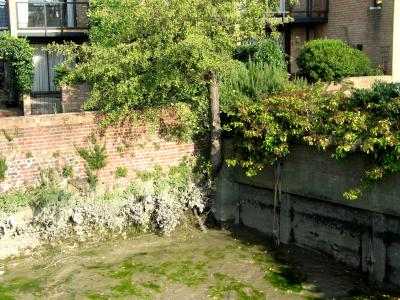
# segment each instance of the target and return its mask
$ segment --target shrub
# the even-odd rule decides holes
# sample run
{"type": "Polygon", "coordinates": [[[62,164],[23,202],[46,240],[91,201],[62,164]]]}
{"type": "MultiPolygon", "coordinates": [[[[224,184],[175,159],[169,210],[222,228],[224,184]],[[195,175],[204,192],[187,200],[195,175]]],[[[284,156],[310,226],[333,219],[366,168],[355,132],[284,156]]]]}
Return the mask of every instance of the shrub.
{"type": "Polygon", "coordinates": [[[275,94],[282,91],[288,83],[287,71],[275,67],[263,62],[254,62],[250,60],[247,64],[239,63],[226,80],[224,80],[221,86],[221,107],[224,112],[229,112],[234,102],[252,101],[275,94]]]}
{"type": "Polygon", "coordinates": [[[14,102],[18,102],[23,94],[31,91],[31,88],[33,80],[33,73],[34,69],[33,58],[34,50],[30,45],[27,39],[14,37],[9,32],[5,32],[0,38],[0,58],[8,63],[10,79],[7,83],[6,89],[9,91],[12,96],[14,102]]]}
{"type": "Polygon", "coordinates": [[[105,145],[101,146],[95,143],[92,149],[79,148],[77,150],[79,154],[86,162],[88,166],[91,170],[98,170],[104,168],[106,165],[107,154],[106,153],[106,149],[105,145]]]}
{"type": "Polygon", "coordinates": [[[371,64],[370,61],[366,55],[360,51],[351,47],[342,41],[336,40],[322,39],[324,40],[313,40],[308,42],[303,46],[297,59],[298,66],[308,78],[314,81],[319,81],[319,80],[328,82],[333,81],[337,82],[348,76],[360,76],[372,74],[371,64]]]}
{"type": "Polygon", "coordinates": [[[270,38],[259,42],[249,43],[239,46],[234,54],[234,58],[240,61],[245,63],[251,60],[257,62],[264,62],[278,69],[286,69],[285,55],[280,44],[278,40],[270,38]]]}

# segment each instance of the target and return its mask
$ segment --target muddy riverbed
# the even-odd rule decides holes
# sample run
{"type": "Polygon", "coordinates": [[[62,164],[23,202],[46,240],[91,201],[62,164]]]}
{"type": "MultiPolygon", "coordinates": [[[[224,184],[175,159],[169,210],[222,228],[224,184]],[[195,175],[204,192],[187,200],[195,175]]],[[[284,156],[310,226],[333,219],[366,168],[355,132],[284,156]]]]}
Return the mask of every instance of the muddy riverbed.
{"type": "Polygon", "coordinates": [[[125,239],[113,239],[80,243],[69,242],[51,249],[43,249],[28,257],[9,259],[0,261],[0,299],[175,299],[236,299],[241,300],[256,299],[396,299],[374,292],[369,290],[355,273],[321,254],[298,248],[282,247],[278,250],[274,250],[265,237],[243,228],[228,231],[220,230],[210,230],[206,233],[191,228],[176,231],[169,237],[160,237],[153,235],[131,236],[125,239]]]}

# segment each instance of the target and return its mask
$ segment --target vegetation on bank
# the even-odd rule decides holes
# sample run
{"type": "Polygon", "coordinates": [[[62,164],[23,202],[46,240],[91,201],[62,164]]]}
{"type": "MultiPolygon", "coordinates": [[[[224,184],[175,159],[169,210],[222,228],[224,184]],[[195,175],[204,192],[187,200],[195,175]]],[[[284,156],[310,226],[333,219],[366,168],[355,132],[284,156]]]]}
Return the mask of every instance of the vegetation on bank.
{"type": "Polygon", "coordinates": [[[400,84],[378,82],[370,90],[358,89],[348,96],[341,92],[335,93],[328,93],[319,85],[313,85],[293,91],[257,99],[253,101],[234,102],[233,108],[229,113],[229,119],[224,130],[232,132],[237,141],[235,157],[228,161],[230,165],[237,165],[246,169],[249,176],[255,175],[267,164],[273,165],[290,153],[290,146],[293,142],[301,140],[309,145],[317,147],[322,150],[333,149],[333,156],[337,159],[345,159],[350,153],[357,152],[363,153],[369,163],[360,186],[345,193],[343,197],[354,200],[358,198],[372,183],[381,179],[388,174],[400,171],[400,84]]]}
{"type": "Polygon", "coordinates": [[[187,159],[179,165],[166,170],[157,165],[153,171],[137,172],[137,178],[126,189],[112,193],[93,193],[91,187],[83,191],[75,190],[71,185],[69,189],[60,186],[60,181],[63,176],[63,170],[47,169],[41,171],[39,186],[16,192],[1,193],[0,198],[0,222],[3,215],[7,216],[27,207],[33,208],[36,212],[32,225],[44,231],[42,235],[53,240],[64,235],[77,225],[90,229],[102,228],[112,230],[132,227],[161,234],[169,234],[186,219],[189,218],[203,228],[202,214],[208,209],[209,186],[207,166],[201,160],[187,159]],[[48,233],[55,235],[48,237],[48,233]]]}

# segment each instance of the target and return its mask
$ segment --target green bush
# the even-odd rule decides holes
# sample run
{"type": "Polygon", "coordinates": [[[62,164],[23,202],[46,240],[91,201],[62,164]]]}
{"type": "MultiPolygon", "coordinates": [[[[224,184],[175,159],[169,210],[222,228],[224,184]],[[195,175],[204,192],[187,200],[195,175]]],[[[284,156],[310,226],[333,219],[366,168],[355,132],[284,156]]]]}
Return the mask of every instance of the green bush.
{"type": "Polygon", "coordinates": [[[8,79],[6,88],[12,96],[14,102],[18,102],[24,93],[30,92],[32,86],[34,69],[33,58],[34,50],[30,45],[27,39],[14,37],[9,32],[5,32],[0,38],[0,59],[8,62],[10,79],[9,81],[8,79]]]}
{"type": "Polygon", "coordinates": [[[222,111],[229,112],[232,105],[236,102],[256,101],[258,99],[272,95],[282,91],[288,83],[288,76],[285,70],[272,66],[264,62],[254,62],[250,60],[247,64],[238,63],[237,67],[233,70],[229,77],[224,80],[221,86],[221,103],[222,111]]]}
{"type": "Polygon", "coordinates": [[[105,144],[103,146],[97,145],[99,144],[94,144],[93,148],[89,149],[81,148],[77,149],[77,151],[81,157],[85,160],[88,166],[91,170],[98,170],[103,168],[106,166],[106,162],[107,156],[105,144]]]}
{"type": "Polygon", "coordinates": [[[373,71],[372,71],[370,61],[363,52],[353,48],[341,41],[337,40],[322,39],[320,40],[313,40],[308,42],[301,48],[299,57],[297,59],[297,64],[302,71],[310,80],[314,81],[337,82],[348,76],[358,76],[371,75],[373,71]]]}
{"type": "Polygon", "coordinates": [[[280,44],[278,40],[270,38],[259,42],[257,42],[244,44],[238,47],[234,55],[234,58],[240,61],[245,63],[251,60],[257,62],[263,62],[268,64],[278,69],[286,69],[285,55],[280,44]]]}

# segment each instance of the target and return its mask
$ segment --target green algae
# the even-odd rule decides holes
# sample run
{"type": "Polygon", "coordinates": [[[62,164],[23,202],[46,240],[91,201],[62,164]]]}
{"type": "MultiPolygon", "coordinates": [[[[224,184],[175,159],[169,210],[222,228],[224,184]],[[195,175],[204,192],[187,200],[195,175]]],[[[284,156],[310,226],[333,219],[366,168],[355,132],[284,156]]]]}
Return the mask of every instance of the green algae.
{"type": "Polygon", "coordinates": [[[16,299],[12,296],[15,294],[30,294],[36,296],[38,296],[41,291],[41,285],[42,279],[32,279],[24,277],[15,277],[7,281],[0,282],[0,300],[7,299],[16,299]]]}
{"type": "Polygon", "coordinates": [[[119,294],[123,296],[129,296],[144,297],[145,295],[138,285],[131,280],[132,279],[124,279],[124,280],[119,283],[119,284],[112,287],[111,289],[119,294]]]}
{"type": "Polygon", "coordinates": [[[209,295],[211,298],[216,300],[221,299],[226,299],[227,295],[230,295],[232,292],[236,294],[236,300],[264,300],[265,296],[264,292],[256,289],[252,286],[248,284],[242,282],[238,280],[233,277],[220,273],[215,273],[214,277],[217,283],[213,286],[209,287],[210,294],[209,295]]]}
{"type": "Polygon", "coordinates": [[[264,269],[266,273],[264,277],[265,281],[266,281],[274,287],[280,290],[285,292],[290,291],[297,293],[301,292],[303,283],[305,284],[306,278],[302,275],[292,266],[288,265],[284,265],[277,262],[270,256],[265,254],[256,254],[252,256],[253,261],[264,269]]]}
{"type": "Polygon", "coordinates": [[[273,269],[265,275],[264,279],[276,288],[283,291],[287,291],[298,292],[302,291],[302,285],[305,281],[305,278],[297,272],[297,271],[286,266],[280,266],[275,269],[273,269]]]}

